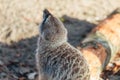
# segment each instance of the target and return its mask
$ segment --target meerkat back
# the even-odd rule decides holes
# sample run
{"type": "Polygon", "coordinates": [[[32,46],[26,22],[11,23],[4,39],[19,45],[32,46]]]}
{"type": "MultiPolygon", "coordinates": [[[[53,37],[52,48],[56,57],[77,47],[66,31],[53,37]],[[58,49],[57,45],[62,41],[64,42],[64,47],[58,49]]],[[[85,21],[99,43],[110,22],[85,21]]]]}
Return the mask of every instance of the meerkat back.
{"type": "Polygon", "coordinates": [[[40,33],[38,41],[38,46],[36,56],[36,58],[39,80],[89,80],[89,70],[88,65],[86,61],[82,55],[77,49],[70,45],[67,41],[67,31],[62,22],[51,14],[51,13],[48,12],[48,10],[44,10],[43,16],[43,20],[40,27],[40,33]]]}

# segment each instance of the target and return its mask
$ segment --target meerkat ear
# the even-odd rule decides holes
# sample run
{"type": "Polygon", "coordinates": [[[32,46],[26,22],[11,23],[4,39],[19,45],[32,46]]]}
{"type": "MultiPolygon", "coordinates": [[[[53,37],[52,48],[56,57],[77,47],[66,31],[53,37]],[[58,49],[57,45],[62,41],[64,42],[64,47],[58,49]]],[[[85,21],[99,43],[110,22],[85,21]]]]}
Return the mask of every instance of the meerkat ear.
{"type": "Polygon", "coordinates": [[[49,16],[50,15],[51,15],[47,9],[46,8],[43,12],[43,20],[40,26],[40,32],[42,32],[44,28],[43,27],[46,21],[49,16]]]}
{"type": "Polygon", "coordinates": [[[46,9],[43,11],[43,19],[45,19],[50,15],[52,14],[46,9]]]}
{"type": "Polygon", "coordinates": [[[46,40],[52,40],[53,36],[52,38],[53,34],[50,28],[52,25],[48,23],[53,21],[49,21],[52,19],[47,19],[51,16],[53,15],[46,9],[43,11],[43,20],[40,26],[40,32],[42,37],[46,40]],[[46,23],[46,21],[47,21],[47,22],[46,23]]]}

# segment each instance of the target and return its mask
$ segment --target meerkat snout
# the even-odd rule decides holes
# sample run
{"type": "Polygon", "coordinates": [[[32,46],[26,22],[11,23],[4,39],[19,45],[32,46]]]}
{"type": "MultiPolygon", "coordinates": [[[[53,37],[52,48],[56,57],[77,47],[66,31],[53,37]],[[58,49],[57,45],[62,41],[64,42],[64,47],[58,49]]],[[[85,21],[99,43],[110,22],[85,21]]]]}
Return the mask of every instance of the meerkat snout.
{"type": "Polygon", "coordinates": [[[67,41],[67,31],[62,22],[51,14],[50,12],[49,14],[49,11],[45,9],[43,13],[43,22],[42,22],[40,27],[40,31],[42,38],[46,41],[52,42],[67,41]]]}

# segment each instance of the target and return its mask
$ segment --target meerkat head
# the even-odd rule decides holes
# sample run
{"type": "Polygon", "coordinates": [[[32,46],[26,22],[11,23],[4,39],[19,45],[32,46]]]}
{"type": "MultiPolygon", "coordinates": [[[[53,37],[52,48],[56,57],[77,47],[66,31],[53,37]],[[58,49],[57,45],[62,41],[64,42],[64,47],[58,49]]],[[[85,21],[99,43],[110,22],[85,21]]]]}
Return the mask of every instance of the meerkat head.
{"type": "Polygon", "coordinates": [[[47,42],[45,43],[50,44],[51,42],[52,45],[56,44],[60,44],[67,41],[67,31],[62,22],[51,14],[48,10],[45,9],[43,15],[43,20],[40,26],[40,36],[44,42],[47,42]]]}

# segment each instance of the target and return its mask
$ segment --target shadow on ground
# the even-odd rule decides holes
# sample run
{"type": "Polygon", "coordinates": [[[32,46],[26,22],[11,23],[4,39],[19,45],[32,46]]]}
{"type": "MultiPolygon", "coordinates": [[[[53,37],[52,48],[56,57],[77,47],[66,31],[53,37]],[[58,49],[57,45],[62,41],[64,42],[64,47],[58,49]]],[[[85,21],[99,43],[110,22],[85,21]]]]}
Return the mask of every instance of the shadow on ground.
{"type": "Polygon", "coordinates": [[[86,35],[90,33],[90,32],[96,25],[85,20],[81,20],[74,18],[72,18],[66,15],[64,15],[63,17],[62,15],[63,21],[63,22],[68,31],[68,42],[74,46],[75,46],[75,47],[79,45],[79,44],[86,36],[86,35]]]}

